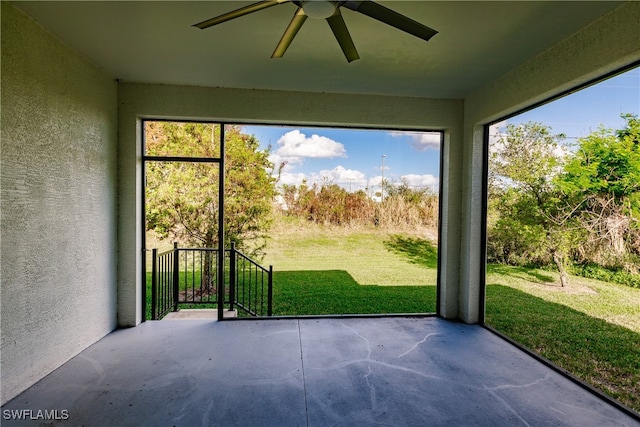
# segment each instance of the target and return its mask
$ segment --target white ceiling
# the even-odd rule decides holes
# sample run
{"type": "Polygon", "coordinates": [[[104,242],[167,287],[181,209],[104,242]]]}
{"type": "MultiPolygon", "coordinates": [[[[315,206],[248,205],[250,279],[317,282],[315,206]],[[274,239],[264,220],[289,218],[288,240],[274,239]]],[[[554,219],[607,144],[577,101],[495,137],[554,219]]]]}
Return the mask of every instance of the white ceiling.
{"type": "Polygon", "coordinates": [[[618,6],[622,2],[606,1],[495,1],[379,1],[384,5],[440,32],[427,42],[343,7],[342,13],[361,58],[348,64],[325,21],[308,19],[282,59],[270,59],[271,54],[297,8],[292,2],[279,5],[203,30],[191,26],[196,23],[251,3],[244,1],[113,1],[101,2],[19,1],[14,4],[67,44],[112,76],[124,81],[225,87],[396,95],[438,98],[461,98],[519,65],[618,6]]]}

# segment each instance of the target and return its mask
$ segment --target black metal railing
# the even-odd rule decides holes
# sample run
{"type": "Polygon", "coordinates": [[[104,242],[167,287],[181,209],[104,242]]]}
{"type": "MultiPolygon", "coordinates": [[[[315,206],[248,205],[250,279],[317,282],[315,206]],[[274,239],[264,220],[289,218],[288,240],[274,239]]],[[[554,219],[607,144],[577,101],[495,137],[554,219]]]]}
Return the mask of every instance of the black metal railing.
{"type": "MultiPolygon", "coordinates": [[[[217,292],[218,284],[218,250],[210,248],[176,248],[179,260],[178,303],[189,304],[217,304],[218,296],[217,292]]],[[[229,263],[225,261],[225,266],[229,263]]]]}
{"type": "Polygon", "coordinates": [[[223,304],[231,310],[240,310],[251,316],[271,316],[273,296],[273,270],[272,265],[267,269],[236,249],[234,244],[225,251],[224,273],[218,266],[218,248],[180,248],[174,242],[174,249],[159,254],[157,249],[152,249],[151,296],[151,320],[162,319],[169,311],[177,311],[180,304],[196,305],[205,304],[218,305],[219,294],[218,292],[219,274],[224,274],[223,304]]]}
{"type": "Polygon", "coordinates": [[[236,307],[253,316],[272,316],[273,287],[273,267],[271,266],[267,269],[263,267],[245,255],[235,249],[235,245],[233,242],[230,252],[230,274],[229,279],[230,299],[230,309],[232,310],[236,307]]]}
{"type": "Polygon", "coordinates": [[[157,249],[152,250],[151,301],[151,319],[156,320],[165,316],[168,312],[177,310],[178,306],[178,286],[173,286],[178,284],[179,280],[179,268],[177,264],[179,260],[177,244],[174,244],[174,249],[159,254],[157,249]]]}

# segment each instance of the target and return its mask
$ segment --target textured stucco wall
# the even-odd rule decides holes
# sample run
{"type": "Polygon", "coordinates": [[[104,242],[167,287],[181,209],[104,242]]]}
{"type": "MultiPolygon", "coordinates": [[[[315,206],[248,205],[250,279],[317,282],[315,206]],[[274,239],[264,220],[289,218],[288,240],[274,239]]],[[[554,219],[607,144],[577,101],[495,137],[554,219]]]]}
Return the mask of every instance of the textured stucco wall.
{"type": "Polygon", "coordinates": [[[111,79],[55,39],[34,22],[3,0],[1,12],[1,269],[1,401],[5,402],[114,329],[116,325],[117,111],[117,84],[111,79]]]}
{"type": "Polygon", "coordinates": [[[484,125],[551,98],[640,60],[640,2],[631,0],[507,74],[474,93],[465,100],[464,141],[464,157],[461,173],[463,195],[461,241],[460,284],[460,317],[467,322],[474,323],[482,319],[480,300],[484,299],[481,289],[481,266],[484,261],[481,257],[483,221],[482,203],[484,196],[482,189],[483,172],[482,163],[485,153],[483,134],[484,125]]]}
{"type": "Polygon", "coordinates": [[[461,100],[449,100],[339,94],[211,88],[125,83],[119,85],[119,172],[120,178],[119,243],[119,324],[128,326],[137,324],[141,317],[140,295],[141,291],[140,256],[141,250],[140,161],[141,151],[139,118],[173,118],[308,125],[322,125],[444,130],[446,143],[445,155],[451,152],[452,162],[445,160],[444,176],[450,176],[444,190],[445,229],[450,228],[441,242],[441,253],[446,260],[448,273],[441,277],[443,293],[441,309],[444,316],[457,317],[457,259],[459,236],[455,231],[459,226],[460,186],[455,176],[461,148],[463,107],[461,100]]]}

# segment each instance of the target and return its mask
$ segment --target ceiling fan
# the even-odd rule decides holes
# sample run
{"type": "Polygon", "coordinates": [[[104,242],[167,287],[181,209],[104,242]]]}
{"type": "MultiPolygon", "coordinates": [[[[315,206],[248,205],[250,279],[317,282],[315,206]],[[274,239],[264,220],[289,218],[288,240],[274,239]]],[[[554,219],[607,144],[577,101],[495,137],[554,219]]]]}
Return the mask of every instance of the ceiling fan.
{"type": "Polygon", "coordinates": [[[342,7],[358,12],[427,41],[437,33],[437,31],[383,6],[373,1],[290,0],[264,0],[198,23],[193,26],[201,29],[205,29],[230,20],[280,4],[290,2],[295,4],[298,8],[273,53],[271,58],[281,58],[308,17],[326,19],[348,62],[359,59],[358,53],[340,12],[342,7]]]}

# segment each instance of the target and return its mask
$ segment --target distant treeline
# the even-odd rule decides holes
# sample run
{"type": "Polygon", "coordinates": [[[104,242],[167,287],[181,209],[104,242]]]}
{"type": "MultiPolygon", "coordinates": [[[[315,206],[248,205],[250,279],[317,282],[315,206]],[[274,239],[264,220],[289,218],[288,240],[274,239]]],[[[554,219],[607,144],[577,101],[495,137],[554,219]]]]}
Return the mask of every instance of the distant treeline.
{"type": "Polygon", "coordinates": [[[281,190],[282,201],[281,206],[284,213],[291,216],[296,216],[315,223],[348,226],[411,227],[438,228],[438,196],[427,189],[413,189],[405,182],[395,185],[386,181],[383,186],[384,191],[373,197],[364,190],[350,192],[337,184],[329,183],[308,185],[304,182],[300,185],[282,185],[281,190]]]}

